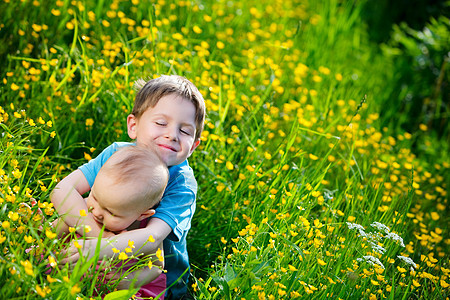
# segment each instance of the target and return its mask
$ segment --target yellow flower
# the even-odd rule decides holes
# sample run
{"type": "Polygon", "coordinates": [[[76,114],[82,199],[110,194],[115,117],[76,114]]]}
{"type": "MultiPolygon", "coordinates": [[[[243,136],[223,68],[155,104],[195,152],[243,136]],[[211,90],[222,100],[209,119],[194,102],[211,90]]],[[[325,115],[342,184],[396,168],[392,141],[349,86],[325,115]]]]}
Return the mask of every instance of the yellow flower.
{"type": "Polygon", "coordinates": [[[316,228],[320,228],[323,227],[323,224],[317,219],[314,220],[314,225],[316,228]]]}
{"type": "Polygon", "coordinates": [[[53,138],[56,136],[56,132],[54,131],[53,131],[50,133],[50,137],[53,138]]]}
{"type": "Polygon", "coordinates": [[[33,267],[30,261],[28,260],[24,261],[21,261],[21,265],[24,267],[25,271],[25,273],[31,276],[34,276],[33,267]]]}
{"type": "Polygon", "coordinates": [[[54,9],[52,9],[51,12],[54,16],[59,16],[61,14],[60,10],[54,9]]]}
{"type": "Polygon", "coordinates": [[[86,118],[85,125],[89,127],[93,125],[94,124],[94,120],[92,118],[88,118],[87,120],[86,118]]]}
{"type": "Polygon", "coordinates": [[[130,240],[128,242],[128,246],[131,248],[135,248],[134,243],[134,241],[130,240]]]}
{"type": "Polygon", "coordinates": [[[154,241],[155,243],[155,240],[153,236],[151,234],[148,239],[148,241],[153,243],[154,241]]]}
{"type": "Polygon", "coordinates": [[[8,214],[8,217],[13,221],[17,221],[19,217],[19,214],[16,212],[11,212],[11,210],[8,214]]]}
{"type": "Polygon", "coordinates": [[[326,265],[326,261],[325,263],[323,260],[318,258],[317,260],[318,264],[323,266],[326,265]]]}
{"type": "Polygon", "coordinates": [[[22,171],[21,173],[19,169],[14,169],[12,173],[13,176],[18,179],[22,176],[22,171]]]}
{"type": "Polygon", "coordinates": [[[92,230],[90,226],[89,225],[85,225],[84,229],[85,233],[87,233],[91,231],[92,230]]]}
{"type": "Polygon", "coordinates": [[[416,287],[420,287],[421,285],[419,282],[413,279],[413,281],[412,281],[414,286],[416,287]]]}
{"type": "Polygon", "coordinates": [[[58,280],[54,278],[53,278],[49,275],[47,275],[47,281],[50,283],[56,282],[58,280]]]}
{"type": "Polygon", "coordinates": [[[80,289],[76,283],[71,289],[71,294],[74,295],[80,292],[81,291],[81,287],[80,289]]]}
{"type": "Polygon", "coordinates": [[[46,235],[48,239],[54,239],[57,235],[57,234],[52,232],[52,231],[47,229],[46,231],[46,235]]]}
{"type": "Polygon", "coordinates": [[[78,241],[74,241],[74,245],[77,249],[81,249],[82,247],[83,246],[79,244],[78,241]]]}
{"type": "Polygon", "coordinates": [[[44,297],[46,296],[46,293],[44,289],[43,289],[38,285],[36,285],[36,292],[39,296],[44,297]]]}
{"type": "Polygon", "coordinates": [[[57,263],[54,257],[53,256],[49,256],[48,259],[49,263],[51,267],[55,267],[57,264],[57,263]]]}
{"type": "Polygon", "coordinates": [[[440,217],[438,213],[434,212],[431,212],[431,218],[435,221],[439,220],[440,217]]]}
{"type": "Polygon", "coordinates": [[[164,258],[162,254],[162,251],[159,247],[156,253],[157,258],[158,256],[159,261],[164,261],[164,258]]]}
{"type": "Polygon", "coordinates": [[[112,248],[112,250],[114,253],[118,253],[121,251],[116,248],[112,248]]]}
{"type": "Polygon", "coordinates": [[[290,271],[297,271],[298,269],[293,266],[289,264],[288,266],[290,271]]]}
{"type": "Polygon", "coordinates": [[[18,90],[20,87],[14,83],[11,84],[11,89],[14,91],[18,90]]]}
{"type": "Polygon", "coordinates": [[[428,130],[428,126],[424,124],[420,124],[419,127],[419,129],[423,131],[427,131],[428,130]]]}
{"type": "Polygon", "coordinates": [[[313,160],[318,160],[319,157],[316,156],[310,153],[309,156],[310,159],[313,160]]]}
{"type": "Polygon", "coordinates": [[[83,209],[79,211],[80,216],[84,216],[82,217],[86,216],[86,211],[83,209]]]}
{"type": "Polygon", "coordinates": [[[183,39],[183,35],[179,33],[174,33],[172,36],[172,38],[179,41],[179,40],[183,39]]]}
{"type": "Polygon", "coordinates": [[[225,44],[223,42],[219,41],[216,43],[217,48],[220,49],[224,49],[225,48],[225,44]]]}
{"type": "Polygon", "coordinates": [[[129,258],[128,257],[126,253],[122,252],[120,253],[118,258],[121,260],[125,260],[129,258]]]}
{"type": "Polygon", "coordinates": [[[150,260],[149,259],[148,265],[149,269],[151,269],[153,265],[152,261],[150,260]]]}
{"type": "Polygon", "coordinates": [[[198,34],[202,33],[202,29],[198,26],[196,24],[193,28],[193,31],[198,34]]]}

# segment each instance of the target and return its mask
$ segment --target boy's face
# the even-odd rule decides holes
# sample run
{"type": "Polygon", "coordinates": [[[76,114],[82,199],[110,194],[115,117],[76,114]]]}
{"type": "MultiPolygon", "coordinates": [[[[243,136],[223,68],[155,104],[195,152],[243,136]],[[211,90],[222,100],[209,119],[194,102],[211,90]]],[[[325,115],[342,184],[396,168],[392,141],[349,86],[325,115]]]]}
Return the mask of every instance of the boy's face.
{"type": "Polygon", "coordinates": [[[119,232],[127,228],[136,221],[142,220],[153,215],[155,211],[144,207],[140,203],[145,202],[137,195],[132,194],[136,190],[133,184],[117,184],[105,173],[100,171],[96,178],[90,193],[86,200],[87,206],[94,219],[100,226],[104,225],[107,230],[114,232],[119,232]]]}
{"type": "Polygon", "coordinates": [[[138,119],[133,115],[129,115],[127,120],[128,132],[131,139],[136,139],[137,145],[143,145],[155,149],[163,161],[168,166],[173,166],[182,163],[185,159],[189,157],[198,145],[200,141],[195,139],[196,126],[195,119],[196,112],[194,104],[187,100],[177,95],[166,95],[159,100],[155,107],[149,108],[138,119]]]}

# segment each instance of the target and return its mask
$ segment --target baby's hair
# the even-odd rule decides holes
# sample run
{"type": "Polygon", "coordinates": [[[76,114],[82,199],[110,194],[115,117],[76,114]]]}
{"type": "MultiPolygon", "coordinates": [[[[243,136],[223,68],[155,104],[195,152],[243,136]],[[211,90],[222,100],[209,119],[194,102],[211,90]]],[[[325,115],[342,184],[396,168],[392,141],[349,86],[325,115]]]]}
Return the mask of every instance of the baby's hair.
{"type": "Polygon", "coordinates": [[[127,146],[119,149],[109,158],[101,168],[100,172],[106,172],[107,175],[110,176],[115,184],[133,184],[139,187],[136,190],[130,191],[130,194],[139,194],[141,199],[146,199],[149,203],[148,209],[157,205],[161,199],[167,184],[169,177],[168,169],[164,163],[154,151],[138,146],[127,146]]]}
{"type": "Polygon", "coordinates": [[[196,111],[195,122],[196,127],[195,140],[199,139],[203,130],[206,112],[204,98],[193,83],[184,77],[176,75],[163,75],[159,77],[148,81],[139,78],[135,83],[134,88],[139,91],[136,96],[132,113],[137,119],[150,107],[154,107],[162,97],[173,94],[177,95],[193,103],[196,111]]]}

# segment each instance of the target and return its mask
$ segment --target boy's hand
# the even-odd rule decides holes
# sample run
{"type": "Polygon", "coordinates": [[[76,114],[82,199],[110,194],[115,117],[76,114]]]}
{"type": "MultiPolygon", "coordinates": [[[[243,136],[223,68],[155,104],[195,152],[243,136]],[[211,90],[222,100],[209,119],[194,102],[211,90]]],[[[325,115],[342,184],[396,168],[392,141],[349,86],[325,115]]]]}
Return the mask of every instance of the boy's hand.
{"type": "Polygon", "coordinates": [[[62,258],[59,263],[60,265],[64,265],[68,263],[70,267],[73,267],[80,258],[80,254],[88,260],[94,255],[97,242],[96,238],[87,240],[80,239],[71,241],[70,246],[61,252],[62,258]]]}
{"type": "MultiPolygon", "coordinates": [[[[79,259],[80,258],[80,254],[88,260],[94,256],[96,247],[97,245],[98,239],[77,239],[79,240],[74,240],[70,243],[69,247],[62,251],[61,252],[61,256],[64,258],[60,260],[60,265],[65,265],[67,262],[70,266],[74,266],[79,259]]],[[[102,237],[105,238],[109,238],[115,236],[114,232],[104,231],[102,237]]],[[[100,249],[104,243],[105,239],[102,239],[100,249]]]]}

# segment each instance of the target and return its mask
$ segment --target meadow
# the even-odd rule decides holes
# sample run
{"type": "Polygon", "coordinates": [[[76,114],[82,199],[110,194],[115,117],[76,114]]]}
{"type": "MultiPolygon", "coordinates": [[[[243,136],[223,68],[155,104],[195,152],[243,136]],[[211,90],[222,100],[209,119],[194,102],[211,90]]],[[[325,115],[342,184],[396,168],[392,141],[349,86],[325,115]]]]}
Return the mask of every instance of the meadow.
{"type": "MultiPolygon", "coordinates": [[[[379,45],[371,41],[363,16],[365,1],[174,1],[110,0],[88,1],[0,0],[0,236],[0,299],[98,299],[128,299],[134,292],[99,288],[94,259],[81,259],[74,269],[56,264],[66,241],[57,239],[49,223],[57,217],[49,196],[56,183],[114,141],[127,141],[126,118],[134,104],[134,80],[155,78],[162,74],[181,74],[196,84],[204,97],[208,114],[200,145],[189,160],[199,184],[197,207],[188,239],[191,268],[190,294],[196,299],[449,299],[450,279],[448,188],[450,184],[448,97],[450,24],[446,16],[430,19],[424,31],[396,25],[388,42],[379,45]]],[[[117,259],[132,258],[123,248],[117,259]]]]}

